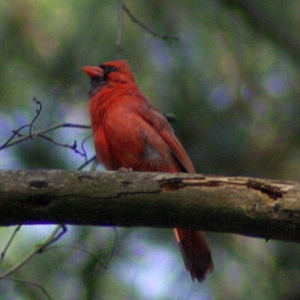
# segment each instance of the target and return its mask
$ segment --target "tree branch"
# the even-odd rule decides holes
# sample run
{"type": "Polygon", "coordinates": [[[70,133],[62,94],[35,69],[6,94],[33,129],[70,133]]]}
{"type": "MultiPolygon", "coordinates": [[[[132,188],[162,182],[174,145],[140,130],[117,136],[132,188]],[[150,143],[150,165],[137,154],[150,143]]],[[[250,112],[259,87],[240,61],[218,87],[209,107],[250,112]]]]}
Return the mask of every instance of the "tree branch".
{"type": "Polygon", "coordinates": [[[236,233],[257,237],[295,242],[300,242],[300,184],[295,182],[237,177],[206,176],[195,174],[183,174],[132,172],[76,172],[57,170],[26,170],[22,171],[0,171],[0,225],[5,226],[19,224],[65,224],[114,226],[188,227],[201,230],[236,233]]]}
{"type": "Polygon", "coordinates": [[[178,40],[180,39],[176,36],[167,35],[163,35],[159,33],[142,23],[139,19],[135,17],[127,6],[121,0],[122,7],[123,9],[132,21],[133,22],[137,24],[147,32],[149,32],[153,37],[157,37],[162,39],[165,40],[178,40]]]}

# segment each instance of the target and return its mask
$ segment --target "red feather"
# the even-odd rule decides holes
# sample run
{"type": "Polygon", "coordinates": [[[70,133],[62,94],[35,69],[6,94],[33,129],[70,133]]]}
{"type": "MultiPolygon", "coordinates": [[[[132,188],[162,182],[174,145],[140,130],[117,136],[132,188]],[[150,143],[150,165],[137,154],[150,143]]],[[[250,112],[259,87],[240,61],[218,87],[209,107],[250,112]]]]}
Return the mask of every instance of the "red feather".
{"type": "MultiPolygon", "coordinates": [[[[188,156],[165,117],[157,111],[143,95],[136,84],[135,78],[126,61],[122,60],[104,63],[100,66],[83,67],[84,72],[91,78],[92,88],[90,92],[90,112],[95,146],[98,160],[102,162],[107,170],[117,170],[121,168],[131,169],[135,171],[174,172],[182,172],[195,173],[194,167],[188,156]]],[[[210,251],[202,232],[175,228],[174,232],[182,253],[186,268],[191,273],[192,279],[196,279],[200,282],[205,279],[205,273],[213,271],[213,264],[210,251]]]]}

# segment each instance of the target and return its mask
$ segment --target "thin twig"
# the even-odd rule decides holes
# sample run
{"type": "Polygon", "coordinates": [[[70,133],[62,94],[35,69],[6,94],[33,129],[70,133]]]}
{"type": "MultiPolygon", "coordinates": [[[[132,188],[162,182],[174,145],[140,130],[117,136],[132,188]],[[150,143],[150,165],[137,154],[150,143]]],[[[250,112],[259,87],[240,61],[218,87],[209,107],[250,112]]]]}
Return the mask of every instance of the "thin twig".
{"type": "Polygon", "coordinates": [[[129,9],[124,3],[125,2],[121,2],[122,4],[123,9],[127,14],[133,22],[137,24],[152,35],[152,36],[160,38],[166,40],[179,40],[179,37],[175,36],[165,35],[163,35],[155,31],[147,26],[141,22],[133,15],[129,9]]]}
{"type": "Polygon", "coordinates": [[[85,158],[85,162],[86,162],[88,161],[87,156],[87,155],[84,145],[86,141],[90,138],[91,138],[92,135],[87,136],[86,139],[85,137],[81,143],[80,147],[82,151],[82,154],[83,152],[85,158]]]}
{"type": "Polygon", "coordinates": [[[31,285],[35,286],[40,289],[41,289],[41,290],[45,295],[48,299],[53,300],[53,299],[46,290],[43,286],[37,283],[21,279],[16,278],[12,278],[6,277],[7,278],[2,278],[6,280],[16,281],[22,283],[31,285]]]}
{"type": "Polygon", "coordinates": [[[1,254],[0,262],[0,266],[1,265],[4,259],[6,253],[14,238],[19,230],[20,230],[21,226],[22,225],[18,225],[15,229],[9,240],[1,254]]]}
{"type": "MultiPolygon", "coordinates": [[[[111,263],[115,255],[116,250],[118,242],[119,242],[119,234],[116,227],[113,227],[113,229],[115,233],[115,237],[114,241],[113,246],[110,257],[107,264],[107,269],[108,267],[111,263]]],[[[96,271],[99,272],[99,268],[97,268],[96,271]]]]}
{"type": "Polygon", "coordinates": [[[124,28],[124,12],[123,5],[122,1],[119,1],[118,12],[118,24],[117,37],[116,46],[117,50],[116,57],[117,59],[121,59],[121,55],[123,51],[122,46],[122,39],[124,28]]]}
{"type": "MultiPolygon", "coordinates": [[[[14,142],[11,143],[9,142],[15,138],[13,137],[20,136],[20,133],[19,132],[25,128],[31,126],[29,125],[24,125],[22,126],[18,129],[13,131],[13,133],[11,137],[0,147],[0,150],[7,148],[17,143],[14,142]]],[[[30,135],[27,137],[30,138],[30,135]]]]}
{"type": "Polygon", "coordinates": [[[89,164],[94,161],[96,161],[96,155],[94,155],[94,156],[81,165],[76,169],[79,171],[83,169],[83,168],[89,164]]]}
{"type": "Polygon", "coordinates": [[[47,247],[51,244],[52,244],[61,238],[67,231],[67,227],[63,224],[59,225],[58,225],[56,229],[57,229],[55,235],[54,234],[53,238],[47,240],[43,243],[42,247],[39,248],[38,253],[42,253],[46,248],[47,247]],[[58,231],[61,230],[61,232],[58,231]]]}
{"type": "Polygon", "coordinates": [[[48,141],[57,146],[59,146],[67,148],[73,150],[75,153],[80,155],[84,157],[86,162],[87,158],[86,150],[81,147],[82,152],[77,149],[77,143],[76,141],[71,145],[58,142],[57,142],[53,139],[45,135],[41,134],[38,135],[38,136],[48,141]]]}
{"type": "Polygon", "coordinates": [[[4,143],[0,148],[0,150],[7,148],[24,141],[30,139],[34,136],[39,136],[51,131],[55,130],[59,128],[65,128],[67,127],[84,129],[88,129],[92,128],[88,125],[85,125],[69,123],[60,123],[62,124],[55,125],[32,133],[24,136],[19,133],[20,130],[26,128],[24,127],[29,127],[29,125],[25,125],[21,127],[16,131],[15,130],[13,136],[9,138],[9,140],[4,143]],[[12,140],[17,134],[20,137],[12,141],[12,140]]]}
{"type": "Polygon", "coordinates": [[[35,122],[41,113],[42,109],[42,104],[39,100],[38,101],[36,97],[34,97],[33,100],[39,107],[38,108],[36,111],[36,115],[35,116],[32,120],[29,126],[29,135],[32,137],[30,138],[35,138],[32,135],[32,130],[34,122],[35,122]]]}
{"type": "MultiPolygon", "coordinates": [[[[54,250],[58,248],[69,248],[80,251],[81,252],[85,253],[94,258],[97,262],[97,264],[100,264],[103,269],[106,270],[108,269],[108,265],[101,260],[98,256],[91,252],[83,248],[73,245],[67,245],[61,244],[63,245],[58,245],[52,246],[47,248],[46,251],[54,250]]],[[[110,264],[111,260],[111,258],[109,261],[110,264]]]]}
{"type": "MultiPolygon", "coordinates": [[[[30,261],[33,257],[43,249],[44,249],[46,245],[48,245],[53,242],[51,241],[56,241],[57,239],[57,233],[60,231],[61,227],[61,225],[58,225],[54,230],[50,236],[42,243],[38,245],[32,250],[19,262],[6,271],[1,274],[0,275],[0,280],[5,278],[18,270],[24,265],[30,261]]],[[[60,238],[61,236],[61,234],[58,235],[60,238]]]]}

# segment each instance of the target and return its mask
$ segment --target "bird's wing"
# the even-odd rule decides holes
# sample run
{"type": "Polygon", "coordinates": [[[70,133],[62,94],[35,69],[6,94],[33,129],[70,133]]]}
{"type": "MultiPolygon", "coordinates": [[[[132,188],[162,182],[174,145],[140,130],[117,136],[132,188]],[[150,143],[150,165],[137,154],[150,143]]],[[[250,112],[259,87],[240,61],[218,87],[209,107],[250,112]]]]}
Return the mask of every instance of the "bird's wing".
{"type": "Polygon", "coordinates": [[[177,138],[172,128],[164,116],[158,111],[148,102],[144,102],[144,105],[137,105],[135,108],[141,117],[157,131],[166,143],[170,148],[173,154],[176,159],[180,164],[182,168],[182,171],[189,173],[195,173],[195,170],[191,161],[189,157],[181,144],[177,138]]]}

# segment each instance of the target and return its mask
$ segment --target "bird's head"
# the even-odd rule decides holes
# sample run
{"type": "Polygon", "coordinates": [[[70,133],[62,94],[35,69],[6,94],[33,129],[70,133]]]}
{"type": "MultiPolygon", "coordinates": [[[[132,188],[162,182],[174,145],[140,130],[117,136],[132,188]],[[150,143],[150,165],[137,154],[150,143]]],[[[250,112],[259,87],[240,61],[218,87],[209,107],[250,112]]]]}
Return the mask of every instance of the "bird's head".
{"type": "Polygon", "coordinates": [[[106,62],[98,66],[86,66],[82,68],[85,73],[89,76],[91,80],[91,84],[93,88],[111,83],[119,83],[130,84],[135,83],[135,78],[131,71],[129,66],[126,60],[120,60],[114,61],[106,62]]]}

